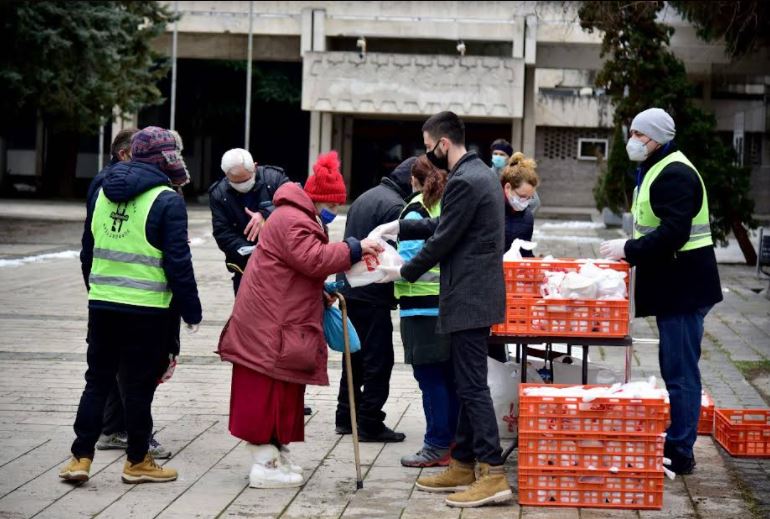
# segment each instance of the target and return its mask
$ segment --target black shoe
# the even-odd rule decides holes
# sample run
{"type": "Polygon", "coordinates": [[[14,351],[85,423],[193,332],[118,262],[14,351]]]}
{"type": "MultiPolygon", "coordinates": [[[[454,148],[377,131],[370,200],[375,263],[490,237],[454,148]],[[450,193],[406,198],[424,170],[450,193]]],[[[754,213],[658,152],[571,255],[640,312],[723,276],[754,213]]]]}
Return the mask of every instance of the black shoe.
{"type": "Polygon", "coordinates": [[[693,456],[687,457],[682,455],[669,445],[665,443],[664,448],[664,456],[672,461],[671,463],[667,468],[678,475],[687,475],[692,474],[696,465],[696,462],[693,456]]]}
{"type": "Polygon", "coordinates": [[[405,433],[396,432],[385,426],[381,431],[375,434],[370,434],[359,430],[359,442],[377,442],[392,443],[405,441],[405,433]]]}
{"type": "Polygon", "coordinates": [[[307,416],[312,414],[312,409],[308,406],[304,406],[304,415],[307,416]]]}
{"type": "Polygon", "coordinates": [[[337,425],[335,428],[335,433],[341,435],[352,434],[352,427],[349,425],[337,425]]]}

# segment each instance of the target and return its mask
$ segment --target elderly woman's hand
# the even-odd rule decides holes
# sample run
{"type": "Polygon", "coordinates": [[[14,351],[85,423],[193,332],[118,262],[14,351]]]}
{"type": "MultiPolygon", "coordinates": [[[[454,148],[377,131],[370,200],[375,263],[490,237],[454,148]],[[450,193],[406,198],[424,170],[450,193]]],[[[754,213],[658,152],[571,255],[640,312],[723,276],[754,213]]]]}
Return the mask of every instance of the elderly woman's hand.
{"type": "Polygon", "coordinates": [[[366,238],[362,240],[361,239],[360,243],[362,250],[362,255],[370,254],[376,256],[380,253],[383,252],[384,248],[376,239],[366,238]]]}
{"type": "Polygon", "coordinates": [[[324,290],[325,291],[322,291],[325,307],[329,308],[330,307],[332,306],[337,299],[338,298],[334,295],[329,293],[324,290]]]}

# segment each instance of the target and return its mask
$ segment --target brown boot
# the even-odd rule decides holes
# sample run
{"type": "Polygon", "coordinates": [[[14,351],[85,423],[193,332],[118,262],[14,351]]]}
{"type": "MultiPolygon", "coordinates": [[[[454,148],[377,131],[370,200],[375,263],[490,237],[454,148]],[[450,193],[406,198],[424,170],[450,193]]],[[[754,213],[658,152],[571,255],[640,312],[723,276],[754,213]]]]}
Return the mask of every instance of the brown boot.
{"type": "Polygon", "coordinates": [[[503,466],[491,466],[485,463],[479,463],[479,478],[467,490],[452,494],[445,501],[447,505],[455,507],[477,507],[493,503],[499,503],[507,501],[512,498],[512,491],[505,474],[503,466]]]}
{"type": "Polygon", "coordinates": [[[92,462],[92,460],[88,458],[76,458],[73,456],[63,468],[59,471],[59,477],[68,481],[84,482],[88,481],[90,469],[92,462]]]}
{"type": "Polygon", "coordinates": [[[136,484],[150,482],[169,482],[177,479],[177,472],[175,469],[165,468],[156,464],[152,456],[148,452],[142,462],[133,464],[126,459],[122,476],[123,483],[136,484]]]}
{"type": "Polygon", "coordinates": [[[464,490],[476,480],[474,470],[474,465],[471,463],[463,463],[454,459],[450,459],[448,468],[444,471],[435,475],[418,478],[416,485],[418,489],[431,492],[455,492],[464,490]]]}

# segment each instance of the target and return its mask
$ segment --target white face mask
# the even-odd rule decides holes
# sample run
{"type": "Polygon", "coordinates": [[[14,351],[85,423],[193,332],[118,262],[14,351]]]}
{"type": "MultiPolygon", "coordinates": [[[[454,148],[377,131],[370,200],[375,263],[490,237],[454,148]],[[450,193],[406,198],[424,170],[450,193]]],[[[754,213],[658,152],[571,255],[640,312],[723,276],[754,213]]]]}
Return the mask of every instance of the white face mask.
{"type": "Polygon", "coordinates": [[[508,196],[508,201],[512,208],[517,211],[524,211],[528,207],[530,200],[528,199],[523,199],[516,195],[517,194],[513,194],[508,196]]]}
{"type": "Polygon", "coordinates": [[[253,176],[248,180],[240,183],[234,183],[228,180],[228,182],[232,188],[241,193],[246,193],[250,191],[254,187],[255,183],[255,175],[251,175],[253,176]]]}
{"type": "Polygon", "coordinates": [[[636,162],[642,162],[647,159],[649,153],[646,144],[635,138],[630,138],[627,143],[626,148],[629,159],[636,162]]]}

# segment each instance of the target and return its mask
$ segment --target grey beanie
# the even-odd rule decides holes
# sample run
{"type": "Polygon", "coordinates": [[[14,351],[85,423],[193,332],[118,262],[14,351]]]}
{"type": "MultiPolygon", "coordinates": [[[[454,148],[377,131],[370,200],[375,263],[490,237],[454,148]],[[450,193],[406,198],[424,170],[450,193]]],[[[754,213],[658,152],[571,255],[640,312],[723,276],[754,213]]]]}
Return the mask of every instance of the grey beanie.
{"type": "Polygon", "coordinates": [[[658,108],[651,108],[641,112],[635,116],[631,124],[630,130],[635,130],[649,137],[660,144],[665,144],[672,140],[676,134],[676,130],[674,121],[670,115],[662,109],[658,108]]]}

